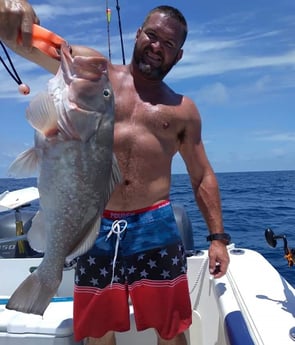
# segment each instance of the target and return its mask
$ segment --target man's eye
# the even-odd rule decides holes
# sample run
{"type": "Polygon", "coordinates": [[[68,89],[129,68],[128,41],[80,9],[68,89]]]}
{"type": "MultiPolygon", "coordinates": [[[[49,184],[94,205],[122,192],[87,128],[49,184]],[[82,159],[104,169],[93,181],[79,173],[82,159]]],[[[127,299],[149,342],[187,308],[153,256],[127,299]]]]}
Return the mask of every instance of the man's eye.
{"type": "Polygon", "coordinates": [[[175,47],[174,43],[170,41],[166,41],[166,46],[169,48],[174,48],[175,47]]]}
{"type": "Polygon", "coordinates": [[[155,34],[150,32],[148,32],[146,33],[148,37],[152,40],[156,40],[157,38],[155,34]]]}

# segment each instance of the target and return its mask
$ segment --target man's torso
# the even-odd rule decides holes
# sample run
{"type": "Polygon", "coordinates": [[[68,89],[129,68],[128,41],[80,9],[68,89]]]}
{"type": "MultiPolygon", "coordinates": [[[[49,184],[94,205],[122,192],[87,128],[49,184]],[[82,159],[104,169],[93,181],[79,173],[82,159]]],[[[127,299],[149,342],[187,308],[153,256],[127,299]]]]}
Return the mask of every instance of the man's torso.
{"type": "Polygon", "coordinates": [[[122,183],[116,187],[106,208],[114,210],[130,210],[145,207],[169,198],[171,167],[171,161],[178,148],[185,130],[185,119],[181,113],[183,99],[181,95],[177,95],[162,82],[162,87],[156,88],[134,85],[134,80],[127,66],[114,66],[109,72],[114,91],[116,108],[114,142],[114,151],[118,160],[123,179],[122,183]]]}

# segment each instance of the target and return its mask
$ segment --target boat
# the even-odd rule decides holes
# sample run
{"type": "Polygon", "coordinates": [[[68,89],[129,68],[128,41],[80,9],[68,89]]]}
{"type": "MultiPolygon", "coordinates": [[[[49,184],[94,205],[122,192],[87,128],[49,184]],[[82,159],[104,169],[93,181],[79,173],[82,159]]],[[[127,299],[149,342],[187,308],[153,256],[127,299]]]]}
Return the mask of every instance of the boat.
{"type": "MultiPolygon", "coordinates": [[[[182,205],[173,204],[174,213],[187,255],[190,297],[192,304],[192,324],[186,332],[187,345],[287,345],[295,344],[295,290],[264,257],[256,251],[245,248],[237,248],[234,243],[227,246],[230,257],[230,264],[226,275],[219,279],[215,279],[209,274],[208,263],[208,250],[194,250],[191,221],[182,205]]],[[[62,283],[43,316],[28,314],[6,309],[5,306],[10,296],[16,288],[41,262],[42,256],[24,245],[25,253],[20,250],[19,243],[26,244],[26,234],[29,230],[35,212],[23,209],[32,201],[38,199],[38,191],[34,186],[19,190],[0,194],[0,223],[0,270],[1,274],[0,295],[0,345],[8,344],[19,345],[29,344],[34,345],[82,345],[82,342],[75,342],[73,331],[73,292],[74,272],[73,265],[64,269],[62,283]],[[22,232],[16,232],[18,223],[21,223],[22,232]]],[[[137,332],[135,325],[133,308],[130,301],[131,330],[127,332],[116,334],[117,345],[145,345],[156,344],[156,337],[152,329],[137,332]]],[[[275,247],[277,238],[272,231],[268,230],[268,242],[275,247]]],[[[285,247],[287,242],[283,236],[285,247]]]]}

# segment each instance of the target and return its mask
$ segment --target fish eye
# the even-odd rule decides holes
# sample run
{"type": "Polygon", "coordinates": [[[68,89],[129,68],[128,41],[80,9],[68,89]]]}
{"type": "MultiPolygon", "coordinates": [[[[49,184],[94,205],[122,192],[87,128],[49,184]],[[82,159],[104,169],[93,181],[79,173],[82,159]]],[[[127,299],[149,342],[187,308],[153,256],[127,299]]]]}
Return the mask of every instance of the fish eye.
{"type": "Polygon", "coordinates": [[[111,93],[109,89],[104,89],[103,92],[103,96],[107,98],[108,97],[110,97],[111,93]]]}

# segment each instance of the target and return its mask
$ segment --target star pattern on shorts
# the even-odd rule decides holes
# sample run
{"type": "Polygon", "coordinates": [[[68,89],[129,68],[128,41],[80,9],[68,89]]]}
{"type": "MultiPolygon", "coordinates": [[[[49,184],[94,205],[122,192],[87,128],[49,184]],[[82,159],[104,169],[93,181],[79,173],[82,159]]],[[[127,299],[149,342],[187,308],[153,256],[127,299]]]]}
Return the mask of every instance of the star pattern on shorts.
{"type": "Polygon", "coordinates": [[[81,275],[86,274],[86,270],[82,265],[79,269],[81,275]]]}
{"type": "Polygon", "coordinates": [[[144,259],[145,254],[143,253],[139,255],[138,254],[138,259],[137,260],[139,261],[144,259]]]}
{"type": "Polygon", "coordinates": [[[108,273],[108,272],[105,267],[104,267],[100,269],[100,274],[105,277],[108,273]]]}
{"type": "Polygon", "coordinates": [[[170,277],[170,272],[165,270],[163,270],[161,274],[161,277],[162,275],[165,280],[167,278],[170,277]]]}
{"type": "Polygon", "coordinates": [[[91,256],[89,256],[88,260],[86,261],[88,261],[90,266],[95,265],[95,258],[91,256]]]}
{"type": "Polygon", "coordinates": [[[150,259],[147,264],[151,267],[149,268],[152,268],[157,267],[156,262],[157,261],[153,260],[150,259]]]}
{"type": "Polygon", "coordinates": [[[122,258],[121,254],[116,260],[113,273],[113,257],[111,254],[105,257],[95,257],[93,253],[79,257],[76,270],[75,283],[80,286],[88,286],[102,289],[111,284],[111,280],[114,283],[125,284],[127,280],[129,285],[142,279],[147,279],[153,281],[172,280],[186,273],[186,260],[182,245],[173,244],[161,248],[157,248],[148,250],[143,253],[138,253],[122,258]]]}
{"type": "Polygon", "coordinates": [[[140,276],[143,278],[147,278],[148,276],[148,274],[145,269],[144,270],[140,272],[140,276]]]}
{"type": "Polygon", "coordinates": [[[131,267],[127,268],[128,272],[128,274],[131,274],[135,272],[136,271],[136,267],[135,267],[132,265],[131,267]]]}
{"type": "Polygon", "coordinates": [[[167,250],[168,249],[162,249],[159,253],[162,258],[167,255],[168,255],[167,250]]]}
{"type": "Polygon", "coordinates": [[[180,259],[176,256],[172,258],[172,265],[178,265],[178,263],[180,259]]]}
{"type": "Polygon", "coordinates": [[[98,279],[92,277],[90,281],[93,286],[98,286],[98,279]]]}

